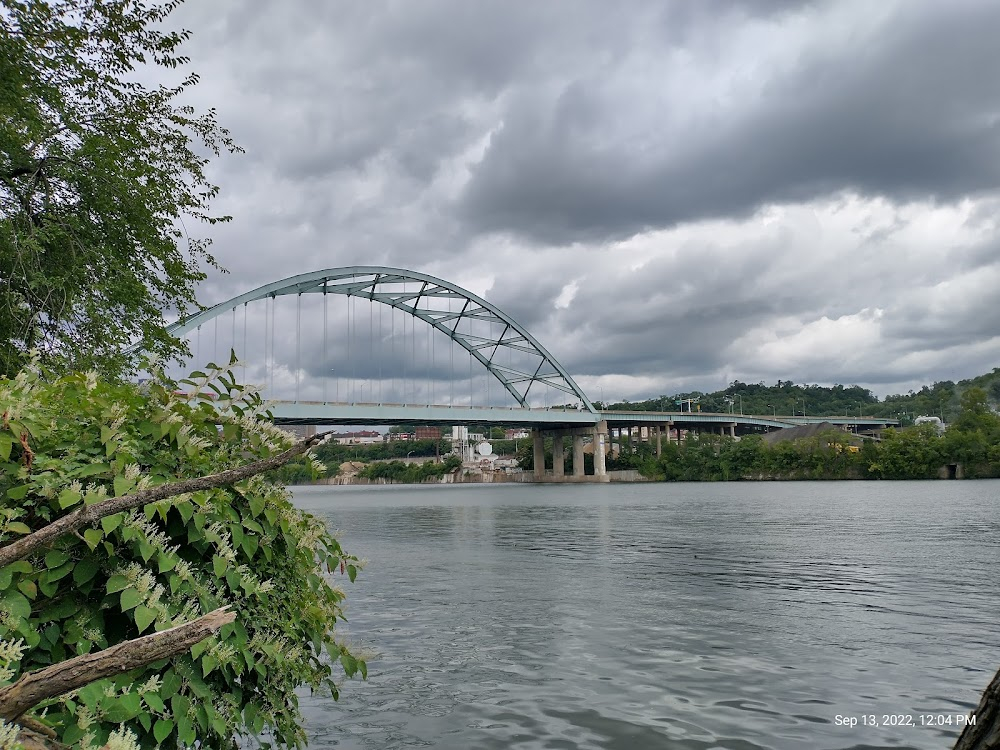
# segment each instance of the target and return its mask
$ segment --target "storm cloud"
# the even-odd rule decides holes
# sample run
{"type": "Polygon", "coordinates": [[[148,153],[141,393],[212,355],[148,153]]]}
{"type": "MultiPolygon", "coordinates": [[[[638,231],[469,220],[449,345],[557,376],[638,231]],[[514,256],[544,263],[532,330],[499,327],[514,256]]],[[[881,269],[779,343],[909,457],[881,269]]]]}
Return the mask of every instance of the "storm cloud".
{"type": "MultiPolygon", "coordinates": [[[[211,168],[223,191],[216,207],[235,221],[211,228],[216,255],[230,274],[211,274],[198,293],[208,305],[284,276],[329,267],[383,264],[436,274],[484,295],[532,331],[594,397],[633,398],[724,386],[730,379],[858,384],[886,393],[990,370],[1000,358],[1000,226],[1000,48],[995,42],[1000,6],[990,2],[740,2],[554,2],[272,3],[230,1],[182,6],[175,19],[194,32],[188,52],[203,79],[191,103],[215,108],[247,153],[218,160],[211,168]]],[[[314,344],[298,355],[303,377],[329,370],[314,344]]],[[[329,324],[334,348],[345,321],[334,315],[329,324]]],[[[428,376],[445,380],[448,373],[429,367],[428,376]]]]}

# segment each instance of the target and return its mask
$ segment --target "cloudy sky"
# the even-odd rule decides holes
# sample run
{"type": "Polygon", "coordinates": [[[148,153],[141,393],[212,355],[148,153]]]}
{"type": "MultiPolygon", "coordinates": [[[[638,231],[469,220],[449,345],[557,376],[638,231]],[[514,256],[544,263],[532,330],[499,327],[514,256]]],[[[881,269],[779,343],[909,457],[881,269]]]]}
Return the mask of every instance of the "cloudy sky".
{"type": "Polygon", "coordinates": [[[839,0],[828,2],[721,0],[610,3],[603,0],[348,2],[222,0],[187,4],[174,19],[195,33],[187,49],[202,80],[195,97],[201,106],[213,106],[247,153],[218,160],[212,174],[223,190],[216,207],[235,221],[213,231],[216,255],[230,274],[213,274],[199,292],[207,305],[294,273],[355,264],[402,266],[450,279],[486,297],[523,323],[556,355],[593,398],[633,398],[723,388],[729,381],[861,384],[884,396],[938,380],[967,378],[1000,366],[1000,49],[1000,4],[986,0],[839,0]]]}

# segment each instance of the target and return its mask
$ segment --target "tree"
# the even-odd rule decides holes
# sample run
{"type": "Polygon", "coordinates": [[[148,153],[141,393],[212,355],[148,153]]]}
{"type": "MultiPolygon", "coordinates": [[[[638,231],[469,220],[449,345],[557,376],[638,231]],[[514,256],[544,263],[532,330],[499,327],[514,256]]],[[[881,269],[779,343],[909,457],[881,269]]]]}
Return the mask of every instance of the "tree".
{"type": "Polygon", "coordinates": [[[332,670],[338,664],[348,676],[367,669],[335,636],[345,594],[329,580],[335,574],[354,579],[359,565],[316,518],[293,507],[286,491],[260,474],[300,455],[316,438],[292,446],[290,436],[266,421],[261,398],[235,384],[231,371],[213,366],[179,385],[161,377],[143,386],[114,385],[91,374],[73,374],[57,378],[24,369],[13,381],[0,378],[0,675],[0,743],[12,727],[26,727],[72,747],[100,747],[116,732],[146,747],[230,748],[238,736],[269,734],[271,743],[289,747],[305,742],[295,689],[302,685],[339,694],[332,670]]]}
{"type": "Polygon", "coordinates": [[[209,204],[218,191],[204,173],[210,155],[238,150],[227,131],[217,124],[214,110],[199,114],[179,100],[199,79],[178,72],[189,61],[179,51],[189,32],[161,30],[180,0],[148,4],[138,0],[0,0],[0,375],[16,373],[34,348],[45,361],[80,370],[95,367],[110,374],[128,369],[129,344],[163,356],[176,355],[185,346],[164,332],[164,310],[183,310],[195,304],[194,285],[205,276],[199,264],[216,265],[205,240],[187,237],[185,219],[212,224],[229,218],[211,215],[209,204]],[[151,69],[175,76],[174,83],[147,87],[138,81],[151,69]]]}

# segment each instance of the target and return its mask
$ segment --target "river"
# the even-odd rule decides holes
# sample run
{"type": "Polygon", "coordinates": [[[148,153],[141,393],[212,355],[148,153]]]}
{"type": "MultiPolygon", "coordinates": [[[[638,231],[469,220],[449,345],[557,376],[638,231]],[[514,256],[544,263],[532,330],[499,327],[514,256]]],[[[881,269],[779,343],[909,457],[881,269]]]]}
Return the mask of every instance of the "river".
{"type": "Polygon", "coordinates": [[[367,681],[344,681],[340,703],[317,697],[303,697],[311,749],[480,748],[638,748],[772,750],[799,748],[947,748],[953,743],[962,720],[1000,664],[1000,481],[962,482],[864,482],[336,487],[296,488],[296,504],[327,519],[349,550],[370,561],[355,585],[348,585],[349,640],[378,652],[367,681]]]}

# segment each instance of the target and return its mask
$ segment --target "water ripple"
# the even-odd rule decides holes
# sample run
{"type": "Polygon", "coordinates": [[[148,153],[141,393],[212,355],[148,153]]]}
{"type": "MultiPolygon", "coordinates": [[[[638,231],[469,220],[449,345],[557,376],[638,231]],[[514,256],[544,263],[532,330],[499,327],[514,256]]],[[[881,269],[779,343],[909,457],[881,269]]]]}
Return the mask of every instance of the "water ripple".
{"type": "Polygon", "coordinates": [[[350,637],[381,652],[368,681],[345,684],[340,703],[303,695],[311,748],[640,748],[761,750],[943,747],[958,734],[954,727],[866,727],[836,719],[871,714],[966,714],[1000,662],[1000,626],[994,616],[1000,596],[980,583],[1000,576],[1000,482],[904,483],[853,482],[702,485],[525,486],[420,488],[315,488],[297,492],[296,503],[327,517],[349,548],[372,561],[350,593],[350,637]]]}

